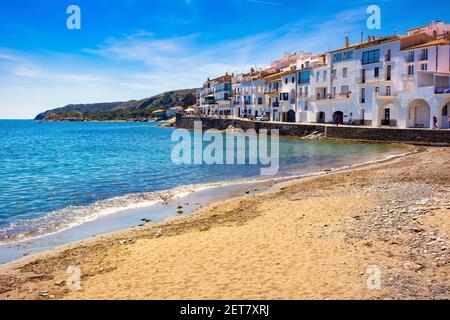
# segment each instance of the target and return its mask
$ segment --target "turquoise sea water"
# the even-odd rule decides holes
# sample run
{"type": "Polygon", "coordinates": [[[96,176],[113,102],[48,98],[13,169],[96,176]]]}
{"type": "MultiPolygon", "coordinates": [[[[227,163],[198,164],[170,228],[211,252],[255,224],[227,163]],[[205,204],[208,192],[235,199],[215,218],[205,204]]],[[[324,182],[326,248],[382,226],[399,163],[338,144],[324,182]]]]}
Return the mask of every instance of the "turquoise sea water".
{"type": "MultiPolygon", "coordinates": [[[[0,243],[44,234],[77,225],[103,215],[113,214],[121,209],[152,204],[169,190],[172,195],[188,191],[183,186],[194,185],[199,188],[203,185],[214,182],[254,178],[260,178],[260,167],[256,165],[186,165],[178,166],[172,163],[170,156],[173,147],[176,143],[171,141],[171,135],[174,129],[160,128],[151,123],[47,123],[39,124],[32,121],[5,121],[0,122],[0,243]]],[[[280,146],[280,176],[311,172],[367,160],[393,150],[393,146],[378,144],[340,143],[317,141],[301,141],[294,139],[282,139],[280,146]]]]}

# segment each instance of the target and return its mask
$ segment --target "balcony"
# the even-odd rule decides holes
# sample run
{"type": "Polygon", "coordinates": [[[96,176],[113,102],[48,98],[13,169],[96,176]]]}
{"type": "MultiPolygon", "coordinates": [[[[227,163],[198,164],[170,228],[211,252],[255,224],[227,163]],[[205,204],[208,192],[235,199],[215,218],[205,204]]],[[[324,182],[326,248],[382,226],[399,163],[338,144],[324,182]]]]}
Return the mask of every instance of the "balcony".
{"type": "Polygon", "coordinates": [[[316,94],[318,95],[311,95],[309,99],[311,100],[309,101],[323,101],[328,100],[327,97],[327,93],[326,95],[320,94],[316,94]]]}
{"type": "Polygon", "coordinates": [[[267,89],[263,92],[266,94],[278,94],[280,90],[281,89],[277,88],[275,89],[267,89]]]}
{"type": "Polygon", "coordinates": [[[413,56],[408,55],[408,56],[405,57],[405,62],[408,63],[413,63],[415,60],[414,54],[413,56]]]}
{"type": "Polygon", "coordinates": [[[428,54],[421,54],[419,60],[420,61],[424,61],[428,60],[428,54]]]}
{"type": "Polygon", "coordinates": [[[381,100],[395,100],[397,98],[398,94],[397,92],[391,93],[388,92],[383,95],[381,94],[376,95],[376,99],[381,100]]]}
{"type": "Polygon", "coordinates": [[[326,97],[326,99],[333,100],[345,100],[350,99],[352,95],[351,92],[347,92],[349,93],[330,94],[327,94],[326,97]]]}

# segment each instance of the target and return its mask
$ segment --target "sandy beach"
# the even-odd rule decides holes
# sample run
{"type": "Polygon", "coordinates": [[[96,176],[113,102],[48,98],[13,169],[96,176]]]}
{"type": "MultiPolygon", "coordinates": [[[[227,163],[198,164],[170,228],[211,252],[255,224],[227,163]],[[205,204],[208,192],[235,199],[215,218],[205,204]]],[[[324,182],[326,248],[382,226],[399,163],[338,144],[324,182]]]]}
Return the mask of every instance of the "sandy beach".
{"type": "Polygon", "coordinates": [[[269,192],[258,194],[250,193],[238,198],[210,205],[192,215],[179,217],[157,224],[151,224],[79,242],[54,251],[32,256],[0,267],[0,299],[450,299],[449,241],[450,225],[450,148],[421,148],[417,153],[382,163],[316,177],[274,184],[269,192]],[[71,290],[66,286],[67,268],[73,264],[81,269],[81,290],[71,290]],[[374,268],[380,272],[380,288],[368,287],[368,280],[374,268]]]}

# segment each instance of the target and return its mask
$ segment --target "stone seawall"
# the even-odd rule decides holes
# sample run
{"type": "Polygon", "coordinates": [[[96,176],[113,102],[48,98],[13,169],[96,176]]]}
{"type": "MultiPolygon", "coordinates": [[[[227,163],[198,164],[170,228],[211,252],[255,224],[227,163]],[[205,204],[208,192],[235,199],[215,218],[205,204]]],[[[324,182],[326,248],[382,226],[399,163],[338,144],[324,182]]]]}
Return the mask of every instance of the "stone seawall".
{"type": "Polygon", "coordinates": [[[280,123],[251,121],[243,119],[221,119],[217,118],[184,116],[178,115],[176,125],[178,128],[193,129],[195,121],[202,121],[203,130],[214,129],[225,130],[231,126],[245,130],[254,128],[257,132],[261,129],[279,129],[280,135],[289,136],[306,136],[315,133],[323,133],[328,138],[380,141],[403,142],[422,144],[450,144],[450,130],[408,129],[382,128],[361,127],[349,126],[339,126],[315,124],[280,123]]]}

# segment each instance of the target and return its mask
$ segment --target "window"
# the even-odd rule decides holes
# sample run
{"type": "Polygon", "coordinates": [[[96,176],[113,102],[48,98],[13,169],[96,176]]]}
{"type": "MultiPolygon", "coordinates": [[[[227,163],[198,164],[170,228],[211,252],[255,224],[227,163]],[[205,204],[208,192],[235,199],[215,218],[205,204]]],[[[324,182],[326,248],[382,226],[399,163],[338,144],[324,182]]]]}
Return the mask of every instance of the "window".
{"type": "Polygon", "coordinates": [[[291,79],[291,83],[293,83],[294,85],[295,81],[295,77],[292,77],[291,79]]]}
{"type": "Polygon", "coordinates": [[[320,79],[320,72],[317,72],[316,75],[316,81],[317,83],[320,79]]]}
{"type": "Polygon", "coordinates": [[[333,54],[333,63],[334,63],[338,62],[352,59],[352,51],[348,51],[344,52],[341,52],[333,54]]]}
{"type": "Polygon", "coordinates": [[[375,87],[375,93],[377,97],[379,94],[379,87],[375,87]]]}
{"type": "Polygon", "coordinates": [[[342,53],[335,53],[333,56],[333,62],[337,62],[342,61],[342,53]]]}
{"type": "Polygon", "coordinates": [[[422,49],[421,52],[420,60],[422,61],[424,60],[428,60],[428,49],[426,48],[424,49],[422,49]]]}
{"type": "Polygon", "coordinates": [[[408,68],[408,75],[410,76],[414,75],[414,65],[409,65],[408,68]]]}
{"type": "Polygon", "coordinates": [[[388,86],[386,88],[386,96],[391,96],[391,88],[392,87],[388,86]]]}
{"type": "Polygon", "coordinates": [[[327,71],[325,70],[323,71],[324,81],[327,81],[327,71]]]}
{"type": "Polygon", "coordinates": [[[365,69],[362,69],[361,72],[361,83],[365,83],[365,79],[366,81],[365,76],[366,72],[365,74],[365,69]]]}
{"type": "Polygon", "coordinates": [[[303,90],[302,89],[304,88],[300,87],[299,86],[299,91],[298,96],[301,97],[302,97],[303,93],[303,90]]]}
{"type": "Polygon", "coordinates": [[[421,64],[421,70],[423,71],[427,71],[427,64],[421,64]]]}
{"type": "Polygon", "coordinates": [[[368,64],[375,63],[379,62],[380,55],[380,51],[381,50],[378,49],[374,50],[363,52],[362,60],[362,64],[364,65],[368,64]]]}
{"type": "Polygon", "coordinates": [[[365,88],[362,88],[361,91],[361,103],[365,103],[365,88]]]}
{"type": "Polygon", "coordinates": [[[305,92],[304,93],[306,98],[308,95],[308,87],[303,88],[305,89],[305,92]]]}
{"type": "Polygon", "coordinates": [[[298,84],[309,84],[310,82],[310,70],[307,70],[299,72],[298,84]]]}
{"type": "Polygon", "coordinates": [[[262,97],[258,97],[257,102],[258,105],[262,105],[263,103],[263,98],[262,97]]]}
{"type": "Polygon", "coordinates": [[[391,80],[392,67],[389,65],[387,66],[386,75],[386,80],[389,81],[391,80]]]}
{"type": "Polygon", "coordinates": [[[353,51],[346,51],[348,52],[344,52],[343,55],[343,60],[348,60],[352,59],[353,53],[353,51]]]}
{"type": "Polygon", "coordinates": [[[340,91],[341,89],[341,95],[348,96],[349,92],[350,94],[349,90],[349,86],[347,85],[342,85],[340,91]]]}
{"type": "Polygon", "coordinates": [[[285,81],[284,81],[287,86],[288,83],[288,78],[285,78],[285,81]]]}
{"type": "Polygon", "coordinates": [[[342,74],[344,74],[342,76],[344,77],[342,78],[347,78],[348,69],[347,68],[343,68],[342,74]]]}
{"type": "Polygon", "coordinates": [[[377,78],[379,77],[379,67],[375,67],[374,70],[374,77],[377,78]]]}
{"type": "Polygon", "coordinates": [[[385,61],[387,62],[391,61],[391,49],[389,49],[388,48],[387,53],[385,57],[385,61]]]}
{"type": "Polygon", "coordinates": [[[307,111],[308,111],[308,101],[305,101],[305,103],[304,110],[307,111]]]}
{"type": "Polygon", "coordinates": [[[289,94],[287,93],[280,93],[280,101],[288,101],[289,99],[289,94]]]}
{"type": "Polygon", "coordinates": [[[412,50],[413,51],[409,51],[406,59],[406,62],[411,63],[409,62],[414,62],[415,58],[414,51],[412,50]]]}
{"type": "Polygon", "coordinates": [[[333,69],[332,72],[332,79],[336,79],[337,77],[337,73],[336,69],[333,69]]]}

